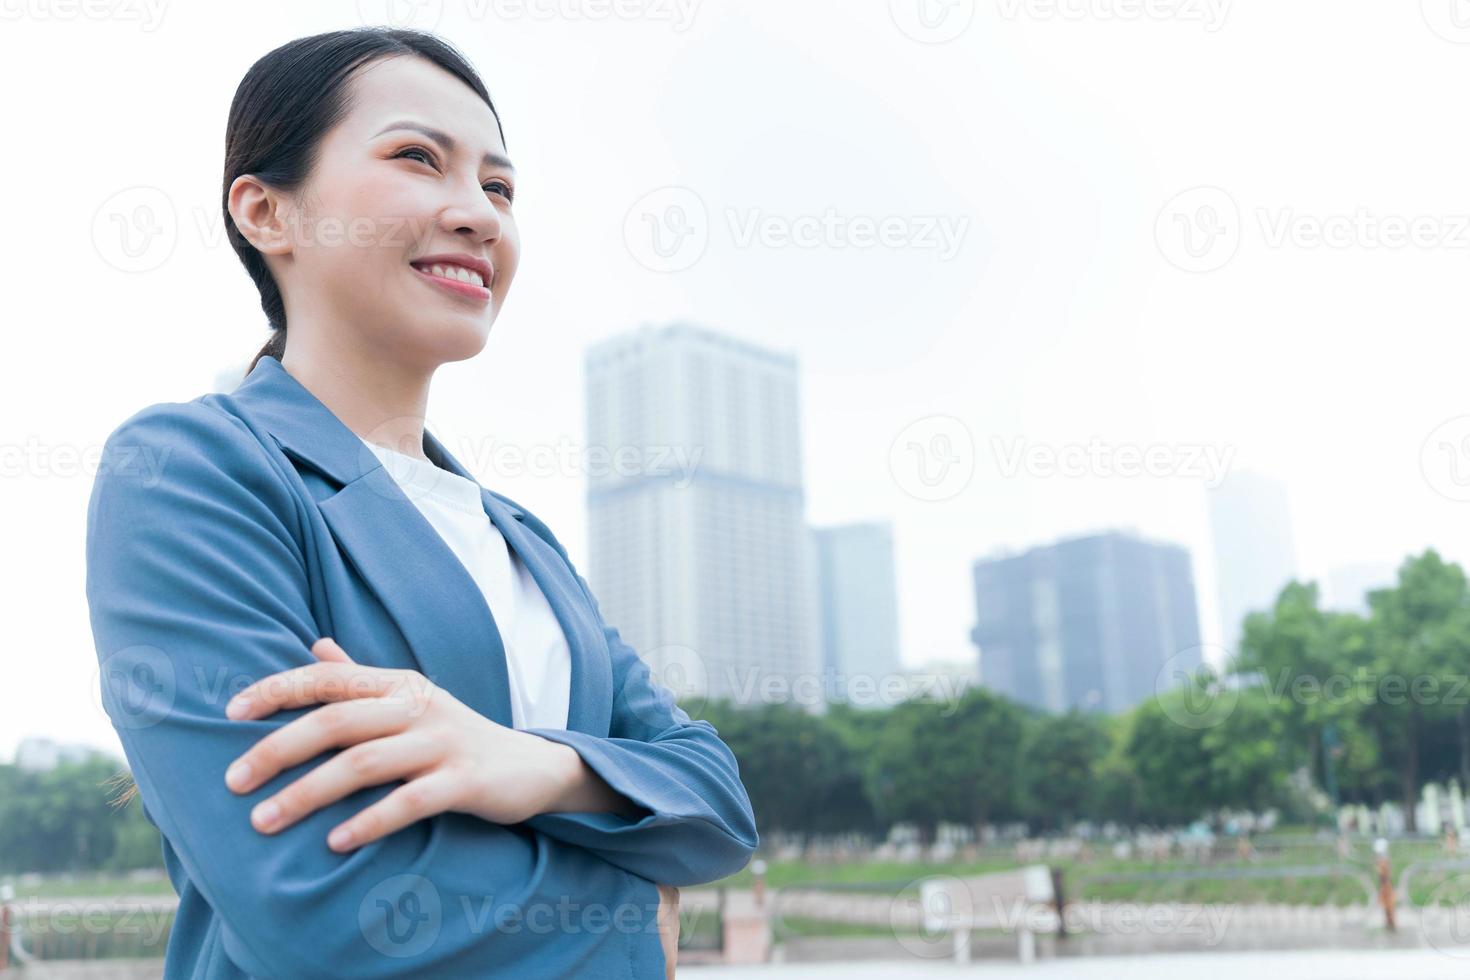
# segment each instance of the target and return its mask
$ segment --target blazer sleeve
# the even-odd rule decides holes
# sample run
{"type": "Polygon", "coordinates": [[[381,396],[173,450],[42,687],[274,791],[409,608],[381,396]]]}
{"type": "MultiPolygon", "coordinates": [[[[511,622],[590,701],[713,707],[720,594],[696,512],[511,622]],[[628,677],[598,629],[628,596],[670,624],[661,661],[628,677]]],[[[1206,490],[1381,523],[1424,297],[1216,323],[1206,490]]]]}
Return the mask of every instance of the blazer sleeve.
{"type": "Polygon", "coordinates": [[[355,792],[271,836],[253,829],[251,807],[340,751],[336,748],[283,772],[252,794],[235,794],[224,783],[225,768],[263,736],[318,706],[291,709],[258,721],[231,721],[223,711],[228,698],[254,680],[315,661],[308,648],[320,635],[308,602],[311,587],[302,542],[303,505],[289,488],[288,475],[241,422],[204,402],[154,404],[128,419],[108,438],[88,506],[86,592],[102,680],[102,696],[148,812],[219,921],[227,956],[249,975],[293,978],[423,976],[529,977],[577,975],[663,977],[664,963],[655,921],[658,893],[652,882],[525,826],[501,826],[461,813],[439,814],[349,852],[335,853],[325,843],[330,829],[404,783],[400,780],[355,792]]]}
{"type": "Polygon", "coordinates": [[[676,886],[703,884],[737,873],[744,868],[760,844],[752,805],[740,778],[738,762],[713,725],[706,720],[694,720],[676,704],[669,689],[656,681],[644,659],[606,622],[586,580],[574,569],[563,548],[553,540],[554,546],[579,583],[605,635],[611,655],[614,697],[610,734],[605,738],[563,729],[532,728],[527,731],[572,747],[605,782],[648,812],[636,819],[607,812],[556,812],[539,814],[524,823],[560,840],[586,848],[611,863],[658,883],[676,886]]]}

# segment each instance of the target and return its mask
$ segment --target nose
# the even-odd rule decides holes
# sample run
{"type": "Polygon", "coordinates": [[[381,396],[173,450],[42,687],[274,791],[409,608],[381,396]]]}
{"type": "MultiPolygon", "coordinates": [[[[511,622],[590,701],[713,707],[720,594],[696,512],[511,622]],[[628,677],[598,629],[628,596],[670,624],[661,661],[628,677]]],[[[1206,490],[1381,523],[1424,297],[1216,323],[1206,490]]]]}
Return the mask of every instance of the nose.
{"type": "Polygon", "coordinates": [[[501,236],[501,214],[489,193],[472,180],[460,185],[454,202],[441,213],[441,225],[448,231],[471,238],[475,242],[495,243],[501,236]]]}

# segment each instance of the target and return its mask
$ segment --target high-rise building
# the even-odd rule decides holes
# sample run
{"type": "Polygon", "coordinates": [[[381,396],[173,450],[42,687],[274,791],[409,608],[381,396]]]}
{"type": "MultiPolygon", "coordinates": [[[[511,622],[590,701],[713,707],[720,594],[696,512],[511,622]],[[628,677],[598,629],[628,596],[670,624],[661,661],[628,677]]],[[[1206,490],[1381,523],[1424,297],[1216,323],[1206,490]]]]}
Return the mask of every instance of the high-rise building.
{"type": "Polygon", "coordinates": [[[817,577],[818,604],[824,672],[835,678],[863,675],[878,680],[900,672],[898,614],[892,526],[887,522],[867,522],[812,529],[817,577]]]}
{"type": "Polygon", "coordinates": [[[1157,692],[1176,671],[1191,671],[1202,662],[1193,575],[1189,553],[1178,545],[1152,542],[1123,532],[1107,532],[977,561],[973,567],[978,620],[971,637],[979,648],[980,683],[1023,703],[1057,713],[1074,707],[1111,713],[1125,710],[1157,692]]]}
{"type": "Polygon", "coordinates": [[[1271,609],[1282,588],[1296,576],[1296,563],[1288,498],[1284,483],[1249,471],[1234,471],[1208,493],[1222,634],[1229,656],[1237,655],[1243,620],[1249,613],[1271,609]]]}
{"type": "Polygon", "coordinates": [[[690,325],[678,323],[660,328],[646,326],[595,344],[586,355],[589,492],[589,580],[605,617],[677,695],[729,699],[742,703],[803,698],[796,685],[819,684],[819,651],[803,488],[796,357],[690,325]]]}

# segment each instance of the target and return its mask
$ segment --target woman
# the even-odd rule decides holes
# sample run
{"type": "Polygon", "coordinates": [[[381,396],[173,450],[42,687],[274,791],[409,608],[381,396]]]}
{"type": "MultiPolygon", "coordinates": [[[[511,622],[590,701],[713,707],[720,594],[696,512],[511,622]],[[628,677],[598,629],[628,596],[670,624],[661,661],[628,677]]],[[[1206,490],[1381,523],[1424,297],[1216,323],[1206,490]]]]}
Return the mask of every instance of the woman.
{"type": "Polygon", "coordinates": [[[181,899],[165,960],[167,977],[672,977],[678,888],[740,871],[759,842],[735,759],[708,722],[690,720],[611,626],[557,539],[533,514],[475,481],[422,425],[435,368],[479,353],[513,279],[520,251],[512,207],[515,179],[494,107],[476,72],[442,40],[416,32],[365,28],[292,41],[254,64],[239,87],[228,118],[223,206],[229,238],[257,287],[274,335],[235,392],[146,407],[110,434],[88,508],[87,593],[108,712],[120,736],[148,817],[163,832],[165,864],[181,899]]]}

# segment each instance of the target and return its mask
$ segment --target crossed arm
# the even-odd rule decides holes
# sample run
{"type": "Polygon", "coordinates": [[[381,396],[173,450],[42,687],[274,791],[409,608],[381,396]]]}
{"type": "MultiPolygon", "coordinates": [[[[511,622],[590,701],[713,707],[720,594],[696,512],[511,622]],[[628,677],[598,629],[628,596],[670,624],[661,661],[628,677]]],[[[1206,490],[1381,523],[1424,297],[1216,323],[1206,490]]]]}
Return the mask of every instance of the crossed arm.
{"type": "MultiPolygon", "coordinates": [[[[555,731],[512,732],[521,747],[544,743],[539,784],[529,773],[511,803],[478,795],[482,806],[511,806],[495,821],[450,808],[339,850],[327,845],[328,832],[400,794],[379,816],[387,828],[395,805],[430,806],[464,768],[415,791],[403,779],[349,785],[345,794],[263,833],[252,821],[252,808],[267,799],[262,781],[227,787],[224,774],[229,765],[319,708],[313,703],[230,718],[224,700],[245,685],[301,667],[339,675],[358,666],[311,652],[321,638],[306,602],[309,586],[295,528],[296,500],[268,468],[276,464],[238,422],[200,402],[153,406],[132,417],[109,438],[88,510],[87,593],[107,707],[149,812],[222,922],[221,937],[228,956],[248,974],[310,977],[342,972],[368,977],[422,973],[493,976],[576,974],[648,976],[664,973],[656,921],[660,883],[676,885],[712,880],[742,868],[758,841],[734,760],[708,723],[690,721],[650,679],[641,660],[607,628],[619,693],[610,738],[555,731]],[[166,464],[156,485],[120,464],[142,447],[166,464]],[[404,941],[400,913],[436,907],[431,935],[418,928],[404,941]],[[503,917],[555,922],[556,942],[547,942],[546,928],[501,928],[503,917]]],[[[315,767],[286,748],[278,757],[278,786],[290,785],[350,753],[333,748],[315,767]]],[[[372,769],[367,752],[333,770],[372,769]]],[[[369,708],[357,714],[330,722],[346,726],[369,721],[369,708]]]]}

